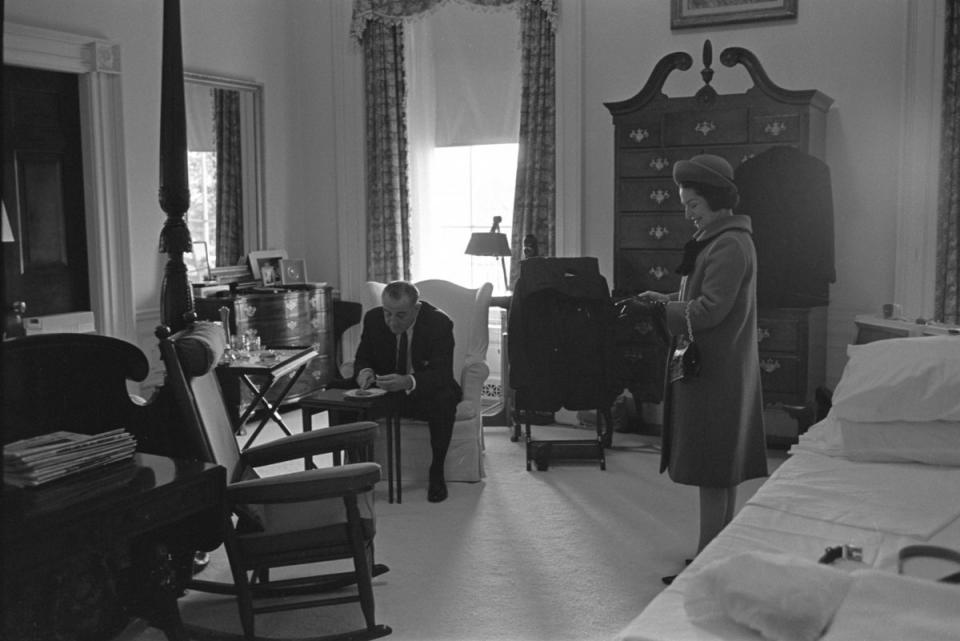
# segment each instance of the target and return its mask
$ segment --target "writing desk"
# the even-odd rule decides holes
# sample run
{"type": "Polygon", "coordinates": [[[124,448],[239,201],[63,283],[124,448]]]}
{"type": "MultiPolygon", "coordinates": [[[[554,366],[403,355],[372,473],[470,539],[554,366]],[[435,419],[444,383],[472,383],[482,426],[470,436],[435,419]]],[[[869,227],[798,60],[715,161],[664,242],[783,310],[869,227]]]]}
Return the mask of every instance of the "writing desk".
{"type": "Polygon", "coordinates": [[[260,433],[269,420],[273,420],[287,436],[291,434],[278,411],[290,391],[303,373],[309,363],[317,354],[317,350],[312,347],[296,349],[272,349],[254,353],[246,358],[222,361],[218,366],[218,374],[239,379],[253,394],[252,400],[237,420],[236,427],[240,428],[261,405],[265,412],[263,417],[241,449],[246,450],[260,433]],[[292,374],[273,402],[265,397],[277,381],[292,372],[292,374]],[[265,354],[274,354],[275,358],[265,359],[265,354]]]}
{"type": "Polygon", "coordinates": [[[138,453],[133,460],[106,467],[91,473],[36,488],[23,489],[4,486],[2,498],[3,524],[3,619],[2,638],[41,641],[72,638],[107,639],[119,632],[133,614],[162,629],[170,641],[187,641],[176,600],[191,575],[194,550],[214,550],[223,538],[225,468],[209,464],[138,453]]]}
{"type": "MultiPolygon", "coordinates": [[[[357,420],[369,420],[381,416],[385,417],[386,423],[387,474],[388,484],[388,503],[394,503],[394,482],[396,486],[396,502],[401,504],[401,453],[400,418],[394,394],[356,397],[345,395],[350,390],[336,389],[326,389],[314,393],[300,400],[303,432],[311,431],[312,415],[324,411],[336,412],[341,411],[353,413],[357,420]]],[[[305,462],[307,467],[312,466],[308,458],[305,462]]]]}

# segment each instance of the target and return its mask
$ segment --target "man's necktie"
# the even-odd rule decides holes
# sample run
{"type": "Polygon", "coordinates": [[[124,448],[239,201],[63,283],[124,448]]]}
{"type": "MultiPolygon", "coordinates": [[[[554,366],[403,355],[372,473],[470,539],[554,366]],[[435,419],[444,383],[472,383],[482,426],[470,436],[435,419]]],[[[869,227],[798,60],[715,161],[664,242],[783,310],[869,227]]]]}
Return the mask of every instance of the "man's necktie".
{"type": "Polygon", "coordinates": [[[405,330],[400,336],[397,354],[397,362],[396,371],[400,374],[407,374],[407,364],[408,342],[407,333],[405,330]]]}

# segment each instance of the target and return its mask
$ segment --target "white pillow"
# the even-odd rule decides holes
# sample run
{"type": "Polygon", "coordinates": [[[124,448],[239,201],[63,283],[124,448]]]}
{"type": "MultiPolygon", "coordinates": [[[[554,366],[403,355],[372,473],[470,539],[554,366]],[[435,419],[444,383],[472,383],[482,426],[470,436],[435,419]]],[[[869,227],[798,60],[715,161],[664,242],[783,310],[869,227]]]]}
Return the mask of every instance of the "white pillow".
{"type": "Polygon", "coordinates": [[[905,422],[901,421],[875,422],[857,422],[836,419],[839,425],[845,455],[852,460],[876,462],[910,462],[934,465],[960,466],[960,422],[946,421],[905,422]]]}
{"type": "Polygon", "coordinates": [[[684,607],[693,622],[706,621],[722,614],[740,624],[758,632],[771,641],[812,641],[820,638],[846,594],[853,580],[843,571],[798,557],[764,552],[746,552],[723,558],[709,564],[689,578],[684,607]]]}
{"type": "Polygon", "coordinates": [[[847,351],[849,358],[833,396],[833,408],[839,418],[854,421],[960,421],[960,337],[942,336],[900,338],[849,346],[847,351]]]}
{"type": "Polygon", "coordinates": [[[805,432],[798,436],[798,442],[790,447],[791,454],[801,451],[813,452],[831,456],[841,457],[845,455],[840,427],[832,410],[824,419],[814,424],[805,432]]]}

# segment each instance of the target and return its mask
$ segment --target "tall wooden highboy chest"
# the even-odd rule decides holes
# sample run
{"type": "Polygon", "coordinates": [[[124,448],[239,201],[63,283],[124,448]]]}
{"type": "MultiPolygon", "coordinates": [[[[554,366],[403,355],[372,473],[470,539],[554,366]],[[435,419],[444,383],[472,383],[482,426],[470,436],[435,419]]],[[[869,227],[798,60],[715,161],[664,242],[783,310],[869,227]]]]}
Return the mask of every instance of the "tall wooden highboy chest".
{"type": "MultiPolygon", "coordinates": [[[[755,85],[741,94],[718,94],[711,85],[713,49],[708,40],[703,48],[703,86],[694,96],[670,98],[661,91],[670,72],[691,69],[693,58],[685,52],[675,52],[660,59],[641,91],[627,100],[604,103],[614,120],[614,295],[623,296],[649,290],[671,293],[679,289],[680,277],[674,270],[681,262],[684,244],[696,230],[686,219],[672,175],[673,163],[705,152],[723,157],[736,169],[740,164],[773,146],[791,146],[822,160],[825,146],[826,114],[833,100],[817,90],[787,90],[772,83],[754,54],[738,46],[725,49],[719,57],[724,67],[743,65],[755,85]]],[[[770,409],[787,407],[793,412],[812,407],[815,387],[825,380],[825,307],[770,308],[761,298],[759,322],[760,357],[765,402],[770,409]]],[[[771,442],[796,440],[796,433],[776,434],[777,427],[768,419],[768,435],[771,442]]]]}

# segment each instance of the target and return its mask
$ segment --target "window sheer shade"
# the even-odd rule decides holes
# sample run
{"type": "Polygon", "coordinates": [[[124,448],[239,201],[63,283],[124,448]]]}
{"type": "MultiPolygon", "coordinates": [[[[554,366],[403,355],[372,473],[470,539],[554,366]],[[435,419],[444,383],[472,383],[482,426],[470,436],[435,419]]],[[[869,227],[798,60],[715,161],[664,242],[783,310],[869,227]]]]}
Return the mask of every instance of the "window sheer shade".
{"type": "Polygon", "coordinates": [[[425,17],[425,28],[431,31],[434,50],[433,71],[436,90],[436,146],[449,146],[516,143],[519,135],[521,79],[519,40],[519,17],[514,9],[483,10],[451,2],[425,17]]]}
{"type": "Polygon", "coordinates": [[[210,87],[187,82],[185,86],[185,104],[188,147],[189,151],[208,152],[216,152],[213,124],[213,95],[210,87]]]}

